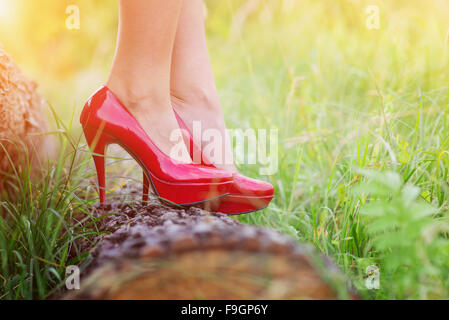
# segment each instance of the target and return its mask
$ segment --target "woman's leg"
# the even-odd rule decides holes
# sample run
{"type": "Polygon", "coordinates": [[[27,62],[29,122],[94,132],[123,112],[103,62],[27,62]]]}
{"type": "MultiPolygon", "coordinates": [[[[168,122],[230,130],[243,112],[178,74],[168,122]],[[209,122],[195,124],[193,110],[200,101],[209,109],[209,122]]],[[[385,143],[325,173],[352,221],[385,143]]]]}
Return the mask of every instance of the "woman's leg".
{"type": "MultiPolygon", "coordinates": [[[[107,86],[111,90],[136,118],[156,145],[165,153],[169,155],[176,142],[169,141],[172,131],[179,128],[170,103],[170,71],[173,47],[180,11],[182,4],[182,0],[119,0],[120,13],[117,45],[115,57],[107,86]]],[[[189,161],[188,152],[183,152],[182,160],[189,161]]]]}
{"type": "MultiPolygon", "coordinates": [[[[200,121],[202,130],[217,129],[220,133],[223,141],[222,160],[213,163],[218,167],[233,172],[237,171],[232,163],[226,163],[225,159],[232,159],[232,152],[228,143],[226,147],[226,128],[211,68],[206,41],[202,0],[187,0],[183,2],[178,24],[172,58],[171,81],[171,87],[172,101],[176,110],[192,133],[193,121],[200,121]]],[[[203,148],[207,145],[207,141],[201,142],[203,148]]]]}

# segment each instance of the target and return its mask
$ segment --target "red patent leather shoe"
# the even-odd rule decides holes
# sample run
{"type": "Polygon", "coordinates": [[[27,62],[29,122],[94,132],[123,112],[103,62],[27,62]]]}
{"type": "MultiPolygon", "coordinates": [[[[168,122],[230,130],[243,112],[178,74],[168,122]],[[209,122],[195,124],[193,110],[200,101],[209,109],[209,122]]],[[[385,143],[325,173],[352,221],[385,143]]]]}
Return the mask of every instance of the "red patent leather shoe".
{"type": "Polygon", "coordinates": [[[187,164],[174,160],[160,150],[152,141],[131,113],[121,104],[117,98],[105,85],[94,93],[87,102],[81,114],[80,121],[82,125],[87,142],[93,152],[93,156],[98,176],[100,203],[105,203],[105,153],[107,145],[116,143],[122,146],[139,164],[142,168],[144,173],[144,191],[143,200],[147,199],[147,195],[150,183],[156,194],[168,202],[183,205],[189,205],[202,202],[226,195],[232,186],[232,175],[225,171],[198,164],[187,164]]]}
{"type": "MultiPolygon", "coordinates": [[[[238,173],[233,173],[233,184],[228,195],[220,199],[220,203],[217,211],[222,213],[231,214],[244,214],[260,210],[266,208],[274,196],[274,191],[273,187],[270,183],[249,178],[238,173]]],[[[175,112],[179,125],[182,130],[184,139],[186,144],[189,148],[191,158],[194,159],[194,155],[201,155],[201,164],[214,167],[204,156],[201,150],[194,141],[192,135],[183,121],[176,111],[175,112]]]]}

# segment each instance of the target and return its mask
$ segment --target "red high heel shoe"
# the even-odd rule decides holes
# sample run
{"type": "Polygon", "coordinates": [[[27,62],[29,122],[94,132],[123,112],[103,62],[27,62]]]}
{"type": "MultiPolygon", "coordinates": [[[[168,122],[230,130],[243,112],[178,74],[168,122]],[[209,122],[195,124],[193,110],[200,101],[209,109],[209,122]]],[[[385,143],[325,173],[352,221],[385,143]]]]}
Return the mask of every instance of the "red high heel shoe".
{"type": "MultiPolygon", "coordinates": [[[[249,178],[238,173],[233,173],[233,184],[230,190],[230,194],[220,199],[220,203],[217,212],[229,214],[244,214],[260,210],[266,208],[274,196],[274,191],[273,187],[270,183],[249,178]]],[[[182,130],[185,142],[189,149],[191,157],[193,160],[195,155],[201,155],[201,164],[215,168],[204,156],[201,150],[194,141],[192,135],[183,121],[174,109],[174,111],[179,125],[182,130]]]]}
{"type": "Polygon", "coordinates": [[[201,165],[182,163],[171,158],[165,154],[154,144],[141,126],[128,110],[121,104],[117,98],[105,85],[90,97],[82,111],[80,120],[88,144],[93,151],[93,156],[98,176],[100,203],[103,204],[105,200],[105,153],[107,145],[115,143],[121,145],[139,164],[142,168],[144,173],[143,201],[148,198],[148,191],[150,183],[156,194],[169,202],[182,205],[190,205],[213,199],[227,194],[232,184],[232,175],[225,171],[201,165]]]}

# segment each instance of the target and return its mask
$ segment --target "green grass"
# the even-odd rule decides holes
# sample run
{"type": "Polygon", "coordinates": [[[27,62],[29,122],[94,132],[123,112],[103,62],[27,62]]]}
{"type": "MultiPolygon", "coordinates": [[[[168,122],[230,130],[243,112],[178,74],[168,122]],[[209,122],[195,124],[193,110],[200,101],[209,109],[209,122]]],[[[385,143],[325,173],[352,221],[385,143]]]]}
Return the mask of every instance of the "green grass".
{"type": "MultiPolygon", "coordinates": [[[[449,8],[445,1],[296,1],[290,9],[287,1],[263,1],[248,17],[239,32],[230,32],[233,20],[242,0],[209,2],[208,28],[210,52],[227,123],[230,128],[275,128],[279,129],[278,172],[266,178],[275,186],[276,194],[271,206],[262,212],[238,217],[241,222],[269,227],[313,245],[336,262],[365,298],[380,299],[449,298],[448,270],[449,266],[448,225],[449,174],[448,49],[445,41],[449,8]],[[372,4],[379,5],[382,25],[378,31],[365,28],[365,7],[372,4]],[[380,268],[380,290],[369,290],[364,287],[365,270],[371,264],[380,268]]],[[[74,150],[66,141],[66,151],[55,166],[51,167],[42,182],[33,185],[27,178],[16,181],[19,200],[15,202],[2,199],[0,239],[2,278],[6,285],[0,288],[0,296],[7,298],[43,298],[59,285],[63,267],[74,261],[67,261],[67,252],[75,250],[74,257],[84,258],[72,247],[74,238],[87,236],[86,222],[75,220],[76,211],[87,212],[88,201],[74,196],[76,190],[86,190],[81,181],[94,172],[85,172],[82,160],[71,166],[74,150]]],[[[72,86],[83,88],[84,77],[51,86],[54,82],[45,83],[45,91],[66,119],[70,119],[70,108],[61,92],[69,92],[72,86]]],[[[241,173],[259,178],[258,166],[240,164],[241,173]]],[[[81,95],[68,97],[81,104],[92,88],[84,88],[81,95]]],[[[79,127],[63,129],[75,137],[79,136],[79,127]]],[[[105,73],[98,71],[97,79],[105,79],[105,73]]]]}
{"type": "MultiPolygon", "coordinates": [[[[91,187],[86,188],[85,179],[90,179],[93,172],[85,170],[88,160],[80,145],[68,135],[71,126],[65,127],[57,117],[61,150],[59,158],[54,162],[42,165],[42,175],[32,174],[28,155],[24,156],[27,160],[25,164],[19,166],[11,160],[10,165],[12,169],[7,178],[7,187],[1,196],[0,209],[0,282],[0,299],[43,299],[55,292],[65,281],[66,266],[77,265],[82,268],[89,255],[76,244],[82,239],[89,242],[90,236],[99,233],[95,226],[99,218],[93,217],[91,211],[92,197],[87,196],[91,187]]],[[[22,145],[17,144],[18,150],[26,150],[22,145]]],[[[11,142],[2,141],[2,145],[11,142]]]]}
{"type": "MultiPolygon", "coordinates": [[[[344,1],[322,2],[301,1],[289,12],[279,13],[279,6],[273,5],[272,21],[259,20],[263,6],[250,17],[242,33],[224,44],[212,43],[212,58],[222,61],[215,69],[228,123],[231,127],[279,128],[279,171],[274,175],[266,178],[276,186],[276,197],[271,206],[262,213],[240,217],[243,222],[270,227],[314,245],[337,262],[366,298],[448,298],[447,271],[449,260],[446,240],[448,187],[448,102],[446,25],[438,10],[448,11],[441,1],[433,1],[425,7],[417,1],[402,3],[401,9],[385,1],[350,3],[344,1]],[[365,6],[369,4],[379,4],[381,16],[381,29],[369,31],[365,26],[365,6]],[[363,284],[367,265],[377,265],[380,269],[381,286],[379,290],[367,290],[363,284]],[[355,195],[353,189],[366,179],[360,168],[371,169],[364,194],[355,195]],[[381,186],[387,193],[377,194],[376,180],[386,184],[381,186]],[[419,217],[427,211],[429,216],[419,217]]],[[[241,166],[242,172],[258,177],[256,166],[241,166]]]]}

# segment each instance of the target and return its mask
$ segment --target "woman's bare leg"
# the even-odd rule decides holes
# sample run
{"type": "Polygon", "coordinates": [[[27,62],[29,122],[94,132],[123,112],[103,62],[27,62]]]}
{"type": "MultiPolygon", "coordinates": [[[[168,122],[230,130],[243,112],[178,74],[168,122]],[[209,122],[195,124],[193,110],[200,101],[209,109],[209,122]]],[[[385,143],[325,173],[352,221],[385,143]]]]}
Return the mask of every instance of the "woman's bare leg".
{"type": "MultiPolygon", "coordinates": [[[[192,132],[194,121],[200,121],[201,125],[202,131],[209,129],[218,129],[224,141],[226,134],[225,132],[226,128],[211,67],[206,40],[204,23],[203,6],[202,0],[187,0],[183,2],[179,20],[176,35],[172,59],[171,80],[171,87],[172,101],[176,110],[183,119],[187,126],[192,132]]],[[[232,172],[236,171],[233,163],[226,163],[225,159],[232,159],[232,152],[230,149],[229,144],[223,143],[222,157],[221,161],[213,162],[217,167],[228,170],[232,172]]],[[[201,145],[203,148],[207,145],[207,141],[202,141],[201,145]]]]}
{"type": "MultiPolygon", "coordinates": [[[[179,128],[170,103],[170,71],[173,47],[179,15],[183,0],[119,0],[120,13],[117,45],[115,57],[107,85],[135,117],[146,131],[156,145],[169,156],[175,143],[169,140],[172,131],[179,128]]],[[[182,159],[189,163],[188,153],[184,152],[182,159]]]]}

